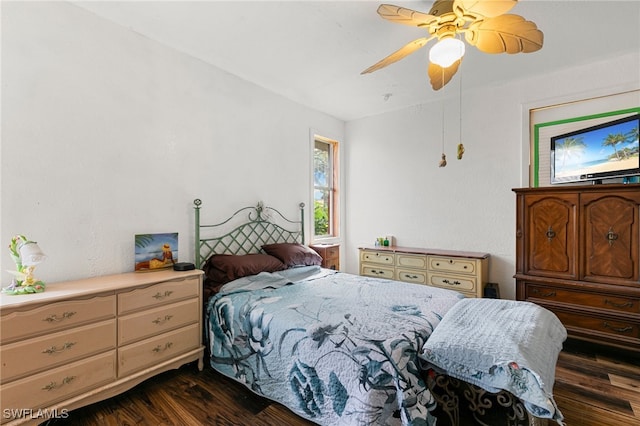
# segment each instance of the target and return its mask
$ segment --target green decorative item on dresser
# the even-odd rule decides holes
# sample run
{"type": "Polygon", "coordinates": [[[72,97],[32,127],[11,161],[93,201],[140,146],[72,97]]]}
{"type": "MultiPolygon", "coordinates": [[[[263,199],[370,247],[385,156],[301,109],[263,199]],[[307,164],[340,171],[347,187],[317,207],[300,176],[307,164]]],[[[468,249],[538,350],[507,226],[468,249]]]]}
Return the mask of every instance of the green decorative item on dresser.
{"type": "Polygon", "coordinates": [[[45,261],[47,257],[38,246],[36,242],[28,240],[24,235],[16,235],[11,240],[9,248],[12,257],[16,265],[16,271],[7,271],[14,275],[11,285],[2,289],[3,293],[14,295],[35,293],[39,293],[45,291],[45,283],[35,278],[33,274],[35,266],[45,261]]]}

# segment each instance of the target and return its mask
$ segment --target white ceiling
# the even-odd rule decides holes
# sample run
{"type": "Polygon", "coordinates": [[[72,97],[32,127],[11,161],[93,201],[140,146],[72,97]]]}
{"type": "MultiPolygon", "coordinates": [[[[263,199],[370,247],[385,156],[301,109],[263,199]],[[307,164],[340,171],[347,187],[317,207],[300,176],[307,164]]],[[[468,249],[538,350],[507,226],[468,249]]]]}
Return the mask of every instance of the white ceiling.
{"type": "MultiPolygon", "coordinates": [[[[457,76],[439,92],[432,91],[426,74],[428,46],[397,63],[368,75],[360,75],[361,71],[414,39],[424,36],[424,30],[388,22],[378,17],[376,10],[381,1],[360,0],[354,1],[177,1],[73,1],[79,6],[154,40],[186,53],[290,99],[346,121],[457,95],[461,78],[463,91],[479,86],[495,85],[507,80],[521,78],[640,50],[640,1],[538,0],[522,0],[510,11],[536,23],[544,34],[544,47],[536,53],[511,55],[488,55],[469,47],[457,76]]],[[[386,1],[427,13],[433,1],[386,1]]]]}

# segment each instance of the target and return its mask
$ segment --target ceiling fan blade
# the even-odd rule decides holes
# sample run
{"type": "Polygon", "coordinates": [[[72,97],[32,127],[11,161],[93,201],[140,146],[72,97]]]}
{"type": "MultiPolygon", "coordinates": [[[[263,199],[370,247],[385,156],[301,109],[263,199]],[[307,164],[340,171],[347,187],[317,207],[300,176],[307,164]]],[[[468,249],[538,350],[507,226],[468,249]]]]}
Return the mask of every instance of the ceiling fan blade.
{"type": "Polygon", "coordinates": [[[543,33],[537,27],[535,23],[526,20],[522,17],[518,15],[507,14],[493,18],[477,21],[471,24],[465,34],[465,38],[468,43],[475,46],[481,51],[487,53],[529,53],[541,49],[543,42],[543,33]]]}
{"type": "Polygon", "coordinates": [[[463,13],[467,14],[469,13],[475,16],[480,16],[490,18],[499,16],[504,14],[513,8],[517,4],[517,0],[455,0],[453,8],[454,10],[458,10],[462,9],[463,13]]]}
{"type": "Polygon", "coordinates": [[[453,77],[457,71],[463,59],[461,58],[448,67],[444,68],[434,63],[430,63],[428,69],[428,73],[433,90],[438,90],[445,86],[453,77]]]}
{"type": "Polygon", "coordinates": [[[373,72],[377,70],[385,67],[402,59],[417,50],[421,48],[429,42],[433,37],[426,37],[417,39],[407,44],[395,52],[381,60],[375,64],[365,70],[360,73],[365,74],[373,72]]]}
{"type": "Polygon", "coordinates": [[[402,7],[388,4],[381,4],[377,10],[377,13],[383,18],[392,22],[413,26],[427,26],[437,20],[437,17],[429,14],[402,7]]]}

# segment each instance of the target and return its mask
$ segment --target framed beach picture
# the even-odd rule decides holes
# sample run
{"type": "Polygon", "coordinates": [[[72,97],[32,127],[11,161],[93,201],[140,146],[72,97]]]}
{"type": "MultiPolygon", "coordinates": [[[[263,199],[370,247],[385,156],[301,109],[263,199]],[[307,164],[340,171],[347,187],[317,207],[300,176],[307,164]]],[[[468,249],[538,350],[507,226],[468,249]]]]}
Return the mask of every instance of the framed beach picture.
{"type": "Polygon", "coordinates": [[[174,233],[140,234],[135,234],[135,271],[150,271],[173,267],[178,260],[178,232],[174,233]]]}

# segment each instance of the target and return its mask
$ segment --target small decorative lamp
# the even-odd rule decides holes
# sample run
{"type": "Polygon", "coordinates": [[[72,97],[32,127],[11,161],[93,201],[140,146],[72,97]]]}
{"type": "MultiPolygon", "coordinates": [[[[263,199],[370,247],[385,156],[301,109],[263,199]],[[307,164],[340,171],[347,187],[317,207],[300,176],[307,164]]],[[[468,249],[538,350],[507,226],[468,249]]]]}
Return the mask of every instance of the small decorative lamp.
{"type": "Polygon", "coordinates": [[[11,285],[2,289],[3,293],[14,295],[43,292],[45,289],[45,282],[38,280],[33,276],[35,266],[45,261],[47,257],[38,246],[36,242],[28,240],[24,235],[17,235],[12,238],[9,248],[13,259],[16,265],[16,271],[8,271],[14,275],[11,285]]]}

